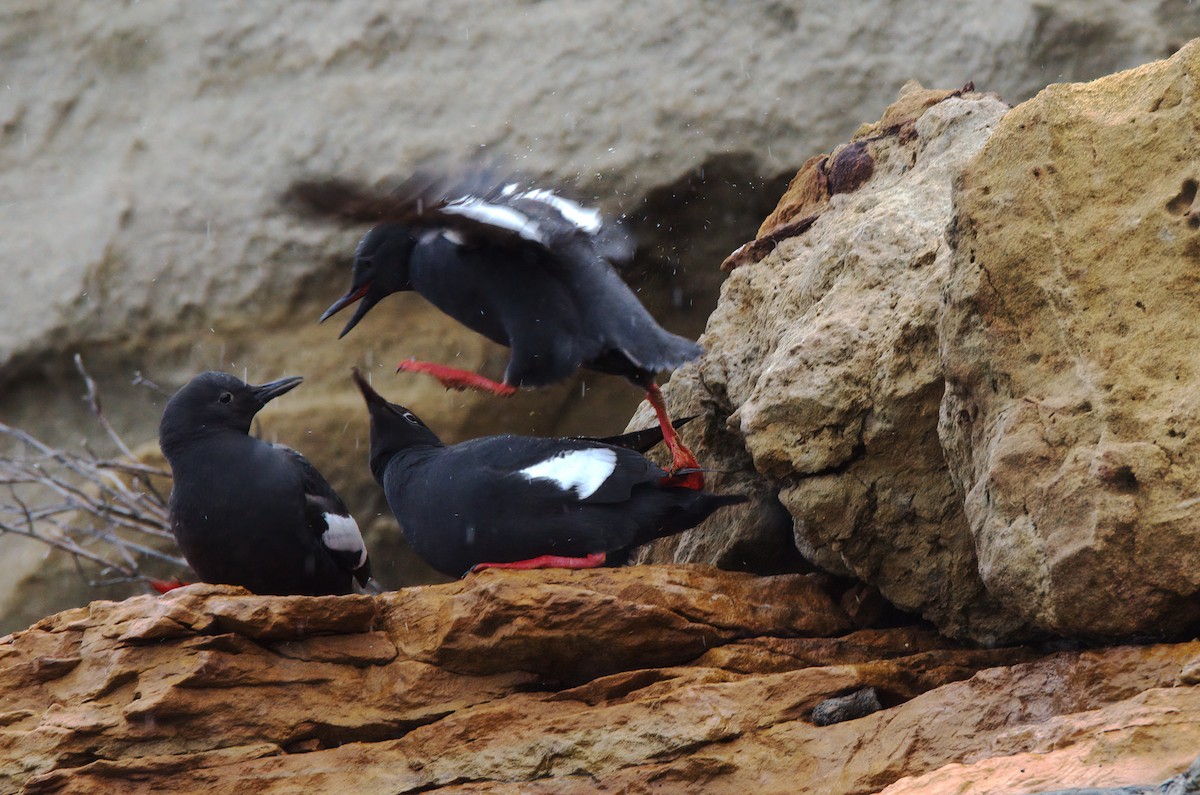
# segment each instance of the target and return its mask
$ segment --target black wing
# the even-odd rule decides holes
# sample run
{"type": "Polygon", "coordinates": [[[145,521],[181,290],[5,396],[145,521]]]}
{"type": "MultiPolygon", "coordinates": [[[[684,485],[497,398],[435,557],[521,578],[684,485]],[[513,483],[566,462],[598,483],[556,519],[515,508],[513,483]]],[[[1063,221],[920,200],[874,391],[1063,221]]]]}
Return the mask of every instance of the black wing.
{"type": "Polygon", "coordinates": [[[371,578],[369,558],[359,528],[342,500],[316,468],[299,451],[277,444],[276,448],[289,453],[299,465],[302,473],[305,502],[305,515],[309,527],[318,538],[322,547],[341,568],[353,574],[360,585],[366,587],[371,578]]]}
{"type": "Polygon", "coordinates": [[[283,195],[283,203],[302,213],[353,223],[399,223],[411,228],[452,230],[468,245],[511,248],[531,245],[550,249],[570,237],[587,238],[597,254],[612,263],[628,262],[636,249],[632,237],[620,222],[607,221],[596,211],[551,190],[536,187],[530,180],[518,174],[506,173],[493,166],[474,165],[458,174],[418,172],[390,191],[369,188],[342,178],[320,178],[295,181],[283,195]]]}

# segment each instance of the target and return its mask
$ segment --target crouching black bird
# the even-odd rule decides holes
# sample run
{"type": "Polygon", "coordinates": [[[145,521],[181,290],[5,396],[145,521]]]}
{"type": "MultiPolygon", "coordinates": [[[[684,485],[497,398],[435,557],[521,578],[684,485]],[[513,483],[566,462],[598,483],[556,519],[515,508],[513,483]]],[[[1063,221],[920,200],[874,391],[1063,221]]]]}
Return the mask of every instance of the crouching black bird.
{"type": "Polygon", "coordinates": [[[502,383],[447,366],[410,360],[400,363],[399,370],[432,374],[450,389],[472,388],[507,396],[520,387],[539,387],[560,382],[582,368],[622,376],[646,391],[673,456],[672,470],[694,470],[686,480],[694,489],[704,486],[695,457],[679,440],[671,426],[655,377],[701,355],[703,349],[696,343],[661,328],[612,267],[633,257],[633,242],[619,225],[605,221],[597,211],[517,179],[499,179],[494,172],[481,170],[464,179],[418,175],[390,194],[374,194],[339,179],[294,184],[290,196],[312,211],[353,221],[377,223],[357,245],[350,289],[321,316],[322,321],[355,302],[361,302],[341,333],[346,335],[374,305],[393,292],[415,291],[465,326],[512,350],[502,383]]]}
{"type": "Polygon", "coordinates": [[[297,451],[249,436],[252,419],[266,403],[296,387],[303,379],[290,376],[255,387],[225,373],[207,372],[196,376],[167,402],[160,424],[159,443],[170,465],[174,482],[169,502],[170,524],[184,557],[203,581],[239,585],[257,594],[286,595],[346,594],[354,591],[355,580],[364,588],[372,585],[368,555],[358,527],[340,498],[317,470],[297,451]]]}
{"type": "Polygon", "coordinates": [[[436,570],[455,577],[480,568],[587,568],[602,565],[608,554],[694,527],[719,508],[746,501],[743,495],[718,495],[671,484],[668,473],[632,449],[586,439],[491,436],[447,446],[411,412],[382,398],[355,370],[354,378],[366,401],[371,419],[370,467],[413,550],[436,570]]]}

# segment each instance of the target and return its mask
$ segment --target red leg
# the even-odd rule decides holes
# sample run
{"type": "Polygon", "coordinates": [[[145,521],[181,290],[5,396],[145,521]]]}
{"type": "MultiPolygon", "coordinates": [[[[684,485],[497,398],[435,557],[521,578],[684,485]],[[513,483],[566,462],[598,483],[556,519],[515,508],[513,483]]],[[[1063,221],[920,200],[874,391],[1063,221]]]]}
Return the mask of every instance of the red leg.
{"type": "Polygon", "coordinates": [[[173,578],[169,580],[148,579],[148,585],[160,594],[165,594],[174,589],[190,584],[182,581],[177,578],[173,578]]]}
{"type": "Polygon", "coordinates": [[[654,409],[663,432],[663,442],[672,453],[672,463],[669,470],[673,475],[664,480],[664,485],[678,486],[700,490],[704,488],[704,474],[699,471],[693,471],[678,475],[673,474],[685,470],[699,470],[699,464],[693,453],[681,441],[672,425],[660,390],[657,384],[652,383],[647,391],[647,399],[654,409]]]}
{"type": "Polygon", "coordinates": [[[576,569],[593,568],[603,565],[606,559],[606,552],[591,553],[584,557],[569,557],[549,555],[544,555],[526,560],[504,563],[492,563],[486,562],[477,564],[470,569],[470,574],[489,568],[495,569],[526,570],[542,568],[555,568],[576,569]]]}
{"type": "Polygon", "coordinates": [[[446,388],[460,391],[468,389],[487,392],[501,396],[509,396],[518,392],[515,387],[494,381],[483,376],[467,371],[427,362],[408,359],[399,363],[396,370],[401,371],[429,374],[434,377],[446,388]]]}

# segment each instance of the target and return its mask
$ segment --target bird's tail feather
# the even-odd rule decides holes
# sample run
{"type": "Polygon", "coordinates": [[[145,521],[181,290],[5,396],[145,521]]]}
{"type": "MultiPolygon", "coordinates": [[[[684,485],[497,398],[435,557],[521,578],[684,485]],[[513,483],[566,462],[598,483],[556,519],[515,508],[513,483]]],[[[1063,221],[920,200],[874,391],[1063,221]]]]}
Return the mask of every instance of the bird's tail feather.
{"type": "MultiPolygon", "coordinates": [[[[645,429],[607,437],[574,437],[581,440],[598,442],[624,448],[630,449],[640,453],[645,453],[663,441],[663,431],[661,426],[655,425],[645,429]]],[[[672,425],[676,430],[694,419],[698,415],[692,415],[672,421],[672,425]]]]}
{"type": "Polygon", "coordinates": [[[622,345],[622,351],[635,365],[649,372],[660,372],[671,371],[703,354],[703,348],[696,342],[658,328],[656,334],[648,334],[640,337],[631,344],[622,345]]]}

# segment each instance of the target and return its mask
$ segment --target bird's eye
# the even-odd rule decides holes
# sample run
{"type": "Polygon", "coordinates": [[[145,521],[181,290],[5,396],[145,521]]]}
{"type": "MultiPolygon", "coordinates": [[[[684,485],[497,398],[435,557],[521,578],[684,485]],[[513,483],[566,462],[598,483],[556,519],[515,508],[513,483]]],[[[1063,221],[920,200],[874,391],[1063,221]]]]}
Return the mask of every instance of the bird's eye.
{"type": "Polygon", "coordinates": [[[421,425],[421,421],[413,414],[410,412],[406,412],[401,416],[410,423],[416,425],[421,425]]]}
{"type": "Polygon", "coordinates": [[[227,404],[231,402],[233,398],[232,393],[228,392],[222,392],[218,399],[221,404],[227,404]]]}

